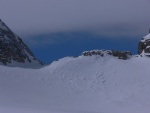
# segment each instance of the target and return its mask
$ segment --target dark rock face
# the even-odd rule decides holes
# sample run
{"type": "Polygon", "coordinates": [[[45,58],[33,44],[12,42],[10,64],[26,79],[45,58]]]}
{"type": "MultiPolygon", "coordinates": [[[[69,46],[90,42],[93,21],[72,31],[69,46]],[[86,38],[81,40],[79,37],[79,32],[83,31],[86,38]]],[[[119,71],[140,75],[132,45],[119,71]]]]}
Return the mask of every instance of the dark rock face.
{"type": "Polygon", "coordinates": [[[140,54],[144,53],[145,55],[149,55],[147,54],[150,53],[150,32],[149,34],[141,39],[138,45],[138,54],[140,54]]]}
{"type": "Polygon", "coordinates": [[[126,60],[130,58],[132,56],[131,52],[127,51],[121,51],[107,50],[94,50],[92,51],[86,51],[82,53],[83,56],[87,56],[98,55],[102,56],[102,57],[106,55],[110,55],[116,57],[120,59],[126,60]]]}
{"type": "Polygon", "coordinates": [[[23,42],[20,38],[9,29],[5,23],[0,20],[0,62],[4,64],[7,64],[12,62],[13,61],[21,63],[30,62],[30,63],[35,62],[39,62],[37,63],[43,64],[38,60],[37,60],[30,50],[23,42]]]}

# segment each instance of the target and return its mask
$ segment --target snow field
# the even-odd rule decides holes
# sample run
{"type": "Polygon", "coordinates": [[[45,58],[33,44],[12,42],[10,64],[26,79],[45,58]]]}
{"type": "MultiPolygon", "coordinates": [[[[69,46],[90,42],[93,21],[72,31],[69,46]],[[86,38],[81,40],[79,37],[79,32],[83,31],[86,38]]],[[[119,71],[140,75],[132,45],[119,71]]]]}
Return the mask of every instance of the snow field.
{"type": "Polygon", "coordinates": [[[67,57],[54,62],[48,66],[42,67],[31,68],[26,68],[27,66],[21,68],[15,67],[0,66],[0,112],[3,113],[149,113],[150,109],[150,76],[149,71],[150,59],[146,57],[134,57],[128,60],[121,60],[108,55],[104,57],[98,56],[94,56],[88,57],[80,56],[76,58],[67,57]]]}

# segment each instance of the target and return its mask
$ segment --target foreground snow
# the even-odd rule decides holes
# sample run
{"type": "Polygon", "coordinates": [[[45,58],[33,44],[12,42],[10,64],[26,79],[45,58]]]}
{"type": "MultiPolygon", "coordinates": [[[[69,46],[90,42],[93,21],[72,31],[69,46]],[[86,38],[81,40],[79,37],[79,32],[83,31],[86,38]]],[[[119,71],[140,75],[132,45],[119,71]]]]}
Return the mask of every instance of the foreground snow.
{"type": "Polygon", "coordinates": [[[100,56],[95,56],[87,57],[82,56],[75,58],[71,58],[67,57],[54,62],[51,65],[40,68],[38,67],[35,69],[12,67],[0,66],[0,113],[150,113],[150,73],[149,69],[150,63],[150,58],[142,57],[136,57],[129,60],[120,60],[111,56],[102,57],[100,56]]]}

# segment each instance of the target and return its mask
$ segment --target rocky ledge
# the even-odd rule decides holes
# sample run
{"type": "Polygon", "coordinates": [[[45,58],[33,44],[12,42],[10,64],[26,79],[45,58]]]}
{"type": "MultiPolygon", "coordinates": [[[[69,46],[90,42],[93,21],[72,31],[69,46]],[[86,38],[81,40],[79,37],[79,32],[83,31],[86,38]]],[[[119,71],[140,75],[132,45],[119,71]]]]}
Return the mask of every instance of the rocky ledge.
{"type": "Polygon", "coordinates": [[[93,50],[91,51],[86,51],[82,53],[83,56],[87,56],[98,55],[102,57],[106,55],[110,55],[116,57],[120,59],[126,60],[130,58],[131,58],[132,54],[131,52],[127,51],[122,51],[108,50],[93,50]]]}

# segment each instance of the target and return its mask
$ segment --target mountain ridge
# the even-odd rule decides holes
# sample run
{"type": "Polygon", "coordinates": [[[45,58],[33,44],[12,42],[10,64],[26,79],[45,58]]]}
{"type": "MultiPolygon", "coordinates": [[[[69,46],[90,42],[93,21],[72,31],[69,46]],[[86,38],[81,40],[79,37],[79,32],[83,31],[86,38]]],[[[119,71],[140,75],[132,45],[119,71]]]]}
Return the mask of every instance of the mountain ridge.
{"type": "Polygon", "coordinates": [[[11,64],[12,60],[13,61],[20,63],[28,63],[26,62],[30,63],[34,62],[38,64],[38,63],[41,64],[43,63],[37,59],[33,54],[29,48],[27,46],[22,40],[21,38],[11,31],[7,25],[1,20],[0,21],[0,62],[6,65],[11,64]]]}

